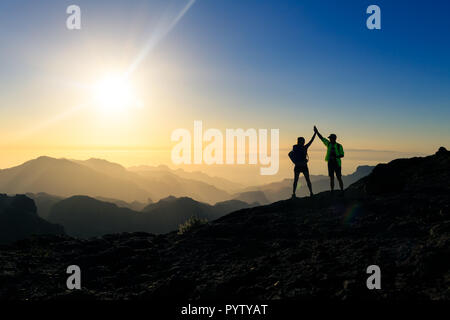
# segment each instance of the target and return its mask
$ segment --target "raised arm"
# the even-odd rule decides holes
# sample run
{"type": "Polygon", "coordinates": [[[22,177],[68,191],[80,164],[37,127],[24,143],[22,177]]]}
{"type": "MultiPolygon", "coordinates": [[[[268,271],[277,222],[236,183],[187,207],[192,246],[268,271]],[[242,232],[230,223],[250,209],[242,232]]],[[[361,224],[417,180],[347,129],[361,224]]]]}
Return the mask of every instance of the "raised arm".
{"type": "Polygon", "coordinates": [[[319,139],[323,140],[323,137],[319,132],[316,126],[314,126],[314,132],[318,135],[319,139]]]}
{"type": "Polygon", "coordinates": [[[329,141],[322,136],[319,132],[316,126],[314,126],[314,130],[316,134],[317,134],[319,138],[325,145],[326,146],[328,146],[329,142],[329,141]]]}
{"type": "Polygon", "coordinates": [[[305,146],[306,148],[310,148],[309,147],[312,143],[314,140],[317,133],[318,132],[314,132],[314,133],[311,139],[305,146]]]}

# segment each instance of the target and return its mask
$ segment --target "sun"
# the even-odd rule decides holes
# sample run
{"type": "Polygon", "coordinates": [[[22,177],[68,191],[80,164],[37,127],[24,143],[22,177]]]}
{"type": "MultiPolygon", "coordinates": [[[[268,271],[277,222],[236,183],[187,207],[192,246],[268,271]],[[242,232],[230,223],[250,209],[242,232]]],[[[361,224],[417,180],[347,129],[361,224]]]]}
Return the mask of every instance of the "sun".
{"type": "Polygon", "coordinates": [[[136,101],[131,83],[126,77],[119,75],[109,75],[94,85],[94,96],[96,103],[102,111],[114,113],[126,110],[135,105],[136,101]]]}

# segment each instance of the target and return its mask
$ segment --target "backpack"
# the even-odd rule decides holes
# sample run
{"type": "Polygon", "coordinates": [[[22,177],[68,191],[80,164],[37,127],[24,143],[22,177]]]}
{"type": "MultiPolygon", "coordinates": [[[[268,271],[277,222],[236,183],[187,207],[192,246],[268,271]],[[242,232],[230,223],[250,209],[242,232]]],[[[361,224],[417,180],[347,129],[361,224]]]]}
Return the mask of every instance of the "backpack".
{"type": "Polygon", "coordinates": [[[307,153],[307,148],[303,147],[303,148],[296,145],[295,146],[294,144],[292,152],[291,150],[288,155],[292,162],[297,165],[306,165],[309,160],[309,157],[307,153]]]}

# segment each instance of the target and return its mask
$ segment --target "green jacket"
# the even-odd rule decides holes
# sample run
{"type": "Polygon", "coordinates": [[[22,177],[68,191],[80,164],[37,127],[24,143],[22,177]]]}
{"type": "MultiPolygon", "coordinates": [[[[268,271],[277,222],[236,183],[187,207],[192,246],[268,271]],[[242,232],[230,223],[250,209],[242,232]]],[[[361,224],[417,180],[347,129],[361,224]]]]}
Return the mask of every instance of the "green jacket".
{"type": "MultiPolygon", "coordinates": [[[[341,158],[344,157],[344,151],[342,145],[336,142],[334,145],[337,158],[337,162],[340,167],[341,165],[341,158]]],[[[324,138],[323,137],[322,141],[325,145],[327,148],[327,153],[325,159],[325,161],[329,161],[332,145],[328,139],[324,138]]]]}

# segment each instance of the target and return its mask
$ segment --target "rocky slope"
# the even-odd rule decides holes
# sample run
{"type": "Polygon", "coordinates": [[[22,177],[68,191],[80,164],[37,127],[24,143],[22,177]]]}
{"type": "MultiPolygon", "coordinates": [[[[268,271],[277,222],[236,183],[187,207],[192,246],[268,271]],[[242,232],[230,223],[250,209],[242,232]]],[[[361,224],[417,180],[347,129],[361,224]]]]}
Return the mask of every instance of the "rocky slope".
{"type": "Polygon", "coordinates": [[[163,298],[222,299],[305,299],[450,300],[450,198],[450,152],[443,150],[435,155],[423,158],[401,159],[376,167],[370,175],[349,187],[344,195],[325,192],[310,198],[280,201],[266,206],[240,210],[182,235],[175,233],[157,236],[144,233],[122,233],[86,240],[54,236],[38,237],[3,248],[0,252],[0,299],[154,299],[163,298]],[[81,267],[83,291],[66,291],[66,267],[74,263],[81,267]],[[374,264],[381,267],[381,290],[367,290],[366,285],[366,267],[374,264]]]}

